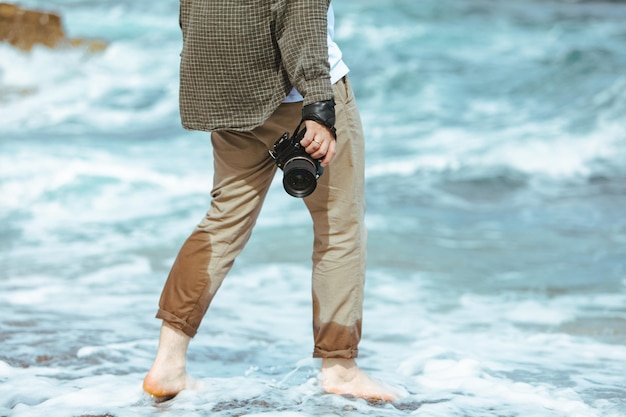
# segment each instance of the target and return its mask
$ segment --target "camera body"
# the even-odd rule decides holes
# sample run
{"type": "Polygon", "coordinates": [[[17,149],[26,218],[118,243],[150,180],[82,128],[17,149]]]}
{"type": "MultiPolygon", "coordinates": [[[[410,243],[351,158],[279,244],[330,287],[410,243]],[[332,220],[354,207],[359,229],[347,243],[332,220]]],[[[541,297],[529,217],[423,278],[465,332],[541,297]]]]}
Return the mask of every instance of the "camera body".
{"type": "Polygon", "coordinates": [[[278,167],[284,171],[283,184],[285,191],[293,197],[302,198],[311,194],[315,189],[317,184],[317,180],[323,172],[323,168],[321,165],[321,160],[312,158],[300,144],[301,139],[305,136],[306,128],[299,130],[297,128],[292,137],[286,132],[274,143],[273,147],[269,152],[270,156],[274,159],[278,167]]]}

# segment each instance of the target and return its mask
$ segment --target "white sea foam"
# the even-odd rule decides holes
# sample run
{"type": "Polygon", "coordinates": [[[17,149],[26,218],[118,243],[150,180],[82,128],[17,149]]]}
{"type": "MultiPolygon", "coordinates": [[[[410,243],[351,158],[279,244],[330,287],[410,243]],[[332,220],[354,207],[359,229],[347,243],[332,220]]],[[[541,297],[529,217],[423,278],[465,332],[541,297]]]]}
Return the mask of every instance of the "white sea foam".
{"type": "Polygon", "coordinates": [[[81,49],[70,49],[52,50],[36,46],[32,52],[26,53],[15,50],[6,45],[0,45],[0,61],[11,65],[1,64],[0,86],[7,86],[14,90],[24,90],[23,95],[9,96],[11,105],[2,110],[2,121],[5,134],[15,134],[27,129],[66,125],[70,129],[82,126],[83,131],[94,131],[123,129],[133,125],[153,125],[155,120],[176,120],[178,115],[177,104],[177,65],[178,53],[176,45],[162,45],[157,59],[153,51],[140,49],[125,43],[112,43],[104,52],[91,54],[81,49]]]}
{"type": "MultiPolygon", "coordinates": [[[[208,324],[192,344],[189,370],[199,377],[202,387],[197,391],[186,392],[170,403],[155,407],[141,392],[140,382],[143,375],[133,369],[147,369],[155,344],[141,340],[78,345],[73,352],[75,364],[68,367],[33,365],[23,368],[0,362],[0,376],[5,382],[0,388],[0,409],[9,410],[12,416],[50,415],[54,416],[110,413],[119,417],[141,415],[202,415],[202,410],[238,410],[240,414],[281,413],[275,410],[300,404],[303,416],[325,415],[315,411],[317,406],[328,410],[328,416],[347,407],[355,412],[374,413],[372,406],[359,402],[320,396],[315,374],[317,362],[294,355],[293,347],[309,344],[310,335],[306,325],[309,315],[307,281],[297,278],[309,274],[307,267],[288,267],[269,264],[265,267],[239,267],[229,278],[207,319],[208,324]],[[211,374],[229,369],[240,369],[231,377],[221,379],[211,374]],[[228,352],[243,352],[238,363],[227,360],[228,352]],[[285,355],[292,360],[293,367],[284,369],[285,355]],[[210,353],[216,357],[203,359],[203,352],[210,353]],[[285,302],[275,303],[276,296],[285,302]],[[288,344],[293,351],[284,351],[288,344]]],[[[442,301],[424,279],[403,280],[387,273],[372,271],[369,282],[369,299],[361,364],[389,382],[403,385],[413,394],[396,405],[418,416],[480,415],[482,409],[489,406],[501,414],[516,413],[552,416],[617,416],[608,404],[589,405],[580,395],[581,390],[620,382],[619,367],[610,372],[594,364],[605,363],[608,367],[626,361],[626,350],[620,345],[608,345],[558,333],[529,332],[514,326],[520,319],[514,311],[537,310],[532,323],[551,326],[562,320],[544,319],[545,304],[537,301],[515,300],[493,296],[478,297],[462,296],[457,308],[439,310],[442,301]],[[565,378],[573,387],[564,387],[560,378],[565,378]]],[[[76,292],[54,279],[57,287],[58,312],[78,312],[94,326],[126,334],[149,338],[146,331],[136,327],[145,321],[139,317],[105,324],[95,318],[115,316],[115,310],[127,311],[130,298],[119,298],[124,294],[141,292],[140,287],[102,289],[116,297],[100,299],[87,291],[91,286],[76,292]],[[99,309],[80,308],[79,300],[86,297],[99,309]],[[120,326],[129,326],[134,332],[120,332],[120,326]]],[[[134,274],[137,280],[149,271],[141,261],[133,267],[105,269],[84,278],[85,282],[106,284],[115,276],[134,274]]],[[[37,302],[48,315],[54,312],[46,295],[37,302]]],[[[395,407],[380,410],[381,415],[403,415],[395,407]]],[[[588,298],[568,300],[573,308],[588,298]]],[[[35,282],[23,281],[22,286],[27,288],[35,282]]],[[[601,304],[605,298],[597,298],[594,303],[601,304]]]]}
{"type": "Polygon", "coordinates": [[[147,207],[154,212],[168,207],[164,203],[163,196],[171,197],[193,194],[206,194],[210,186],[210,170],[190,172],[188,178],[182,178],[179,174],[162,172],[159,167],[147,165],[145,161],[104,152],[91,152],[87,155],[69,155],[65,158],[36,151],[26,154],[0,155],[0,173],[3,177],[0,190],[5,197],[2,202],[3,207],[8,210],[31,207],[40,209],[45,208],[47,224],[53,224],[59,221],[70,220],[79,222],[87,217],[91,220],[106,221],[118,220],[130,216],[139,215],[133,209],[144,211],[147,207]],[[63,195],[65,189],[70,190],[82,183],[86,189],[82,200],[76,200],[77,207],[72,207],[71,202],[64,202],[60,207],[57,200],[45,197],[55,192],[63,195]],[[90,195],[89,183],[102,181],[99,192],[90,195]]]}
{"type": "Polygon", "coordinates": [[[403,141],[412,152],[402,157],[394,158],[393,162],[386,162],[382,159],[376,160],[367,167],[366,174],[368,178],[392,175],[409,176],[424,172],[452,172],[464,169],[478,169],[487,172],[491,169],[498,169],[503,167],[526,174],[558,179],[575,179],[579,177],[587,177],[594,173],[594,165],[600,161],[611,160],[618,154],[623,154],[624,148],[622,144],[626,131],[618,122],[613,122],[588,135],[566,135],[557,133],[559,129],[550,130],[545,124],[533,126],[527,125],[520,129],[498,134],[487,132],[470,132],[454,129],[440,129],[425,137],[415,138],[407,138],[403,141]],[[551,139],[546,141],[546,129],[551,139]]]}

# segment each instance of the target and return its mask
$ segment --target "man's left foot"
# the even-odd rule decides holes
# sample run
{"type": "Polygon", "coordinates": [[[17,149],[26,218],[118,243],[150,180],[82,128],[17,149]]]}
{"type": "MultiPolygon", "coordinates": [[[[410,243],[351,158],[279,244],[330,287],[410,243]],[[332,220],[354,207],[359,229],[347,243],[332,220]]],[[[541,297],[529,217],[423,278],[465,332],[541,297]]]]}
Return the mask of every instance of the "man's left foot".
{"type": "Polygon", "coordinates": [[[391,387],[384,383],[373,378],[368,375],[358,367],[354,359],[323,359],[321,373],[321,387],[328,393],[344,395],[350,395],[372,401],[387,401],[392,402],[408,395],[404,389],[391,387]]]}

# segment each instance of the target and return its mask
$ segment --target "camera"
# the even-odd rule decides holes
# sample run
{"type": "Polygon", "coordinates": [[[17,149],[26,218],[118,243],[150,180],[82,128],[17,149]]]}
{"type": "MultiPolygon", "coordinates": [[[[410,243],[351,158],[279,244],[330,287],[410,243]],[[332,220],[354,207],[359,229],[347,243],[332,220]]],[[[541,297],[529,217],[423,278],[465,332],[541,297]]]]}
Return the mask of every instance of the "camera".
{"type": "Polygon", "coordinates": [[[313,159],[300,144],[300,142],[306,133],[306,127],[301,130],[296,129],[291,138],[287,131],[274,143],[273,148],[269,152],[270,156],[274,159],[278,167],[284,171],[283,184],[285,191],[290,195],[294,197],[301,198],[308,196],[315,190],[317,184],[317,180],[323,172],[323,168],[321,165],[321,159],[313,159]]]}

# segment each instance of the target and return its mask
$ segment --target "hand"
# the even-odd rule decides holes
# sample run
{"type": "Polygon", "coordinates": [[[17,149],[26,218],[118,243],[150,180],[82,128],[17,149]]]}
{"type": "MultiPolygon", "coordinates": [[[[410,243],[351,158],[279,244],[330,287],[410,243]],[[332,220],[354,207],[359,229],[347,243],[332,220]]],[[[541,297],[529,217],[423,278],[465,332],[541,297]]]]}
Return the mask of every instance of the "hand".
{"type": "Polygon", "coordinates": [[[329,165],[336,153],[336,141],[330,130],[325,126],[315,121],[309,120],[305,121],[306,132],[300,143],[304,148],[306,152],[316,159],[323,158],[321,162],[321,166],[325,167],[329,165]]]}

